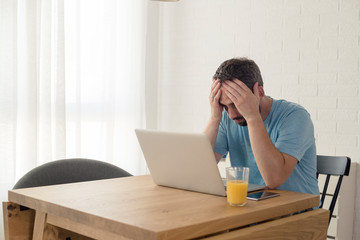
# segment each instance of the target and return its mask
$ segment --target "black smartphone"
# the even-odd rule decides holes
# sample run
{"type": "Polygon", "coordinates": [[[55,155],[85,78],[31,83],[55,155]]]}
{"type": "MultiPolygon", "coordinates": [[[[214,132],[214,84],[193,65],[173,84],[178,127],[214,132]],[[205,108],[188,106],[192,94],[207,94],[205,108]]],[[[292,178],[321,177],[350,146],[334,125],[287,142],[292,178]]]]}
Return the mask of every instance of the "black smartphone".
{"type": "Polygon", "coordinates": [[[247,195],[247,199],[252,200],[261,200],[274,197],[281,195],[278,193],[265,191],[261,191],[261,192],[252,193],[247,195]]]}

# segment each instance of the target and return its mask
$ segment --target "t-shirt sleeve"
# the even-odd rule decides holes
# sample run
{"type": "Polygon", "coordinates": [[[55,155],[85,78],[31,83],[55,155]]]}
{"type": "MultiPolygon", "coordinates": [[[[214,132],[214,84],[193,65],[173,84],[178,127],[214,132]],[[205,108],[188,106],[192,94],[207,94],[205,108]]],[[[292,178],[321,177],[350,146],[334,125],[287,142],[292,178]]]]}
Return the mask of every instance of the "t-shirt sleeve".
{"type": "Polygon", "coordinates": [[[283,121],[279,128],[279,132],[278,137],[274,145],[280,152],[288,154],[294,157],[299,161],[301,160],[307,150],[312,144],[314,141],[314,129],[312,121],[309,114],[306,110],[301,109],[290,113],[283,121]]]}

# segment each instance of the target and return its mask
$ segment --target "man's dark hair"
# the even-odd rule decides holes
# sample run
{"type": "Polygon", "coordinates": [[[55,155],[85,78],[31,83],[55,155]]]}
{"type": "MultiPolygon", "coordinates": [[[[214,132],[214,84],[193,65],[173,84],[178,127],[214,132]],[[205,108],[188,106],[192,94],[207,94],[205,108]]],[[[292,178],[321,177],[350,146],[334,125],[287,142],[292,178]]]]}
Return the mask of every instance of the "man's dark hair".
{"type": "Polygon", "coordinates": [[[233,80],[235,77],[244,83],[253,91],[253,87],[257,81],[259,86],[263,86],[263,82],[260,70],[256,63],[252,60],[245,58],[234,58],[224,61],[218,68],[215,74],[214,73],[213,79],[218,79],[221,83],[227,80],[233,80]]]}

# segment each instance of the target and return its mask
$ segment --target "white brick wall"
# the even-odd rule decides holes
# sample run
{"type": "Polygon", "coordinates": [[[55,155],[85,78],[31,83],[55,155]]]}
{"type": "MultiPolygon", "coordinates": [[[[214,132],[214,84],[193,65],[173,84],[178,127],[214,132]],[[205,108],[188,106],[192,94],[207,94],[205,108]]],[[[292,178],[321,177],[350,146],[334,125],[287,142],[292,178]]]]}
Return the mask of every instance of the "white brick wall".
{"type": "Polygon", "coordinates": [[[309,110],[316,127],[316,135],[319,153],[324,154],[350,154],[353,161],[360,162],[360,135],[358,130],[360,121],[360,97],[359,93],[360,79],[360,5],[358,0],[305,1],[269,0],[236,1],[232,0],[182,0],[173,4],[160,4],[160,46],[159,83],[158,125],[159,129],[201,131],[208,117],[208,102],[207,98],[212,75],[220,63],[226,59],[237,56],[247,56],[254,59],[262,70],[266,93],[275,98],[284,98],[301,104],[309,110]]]}
{"type": "MultiPolygon", "coordinates": [[[[278,99],[283,98],[299,103],[308,109],[314,122],[318,153],[350,156],[355,163],[360,161],[360,0],[181,0],[175,3],[167,3],[149,2],[159,6],[159,75],[158,87],[157,124],[158,129],[201,132],[208,118],[208,95],[212,76],[221,62],[232,57],[245,56],[255,59],[262,71],[266,94],[278,99]]],[[[360,213],[358,205],[356,211],[359,220],[360,213]]],[[[359,239],[360,233],[355,230],[355,235],[359,239]]]]}

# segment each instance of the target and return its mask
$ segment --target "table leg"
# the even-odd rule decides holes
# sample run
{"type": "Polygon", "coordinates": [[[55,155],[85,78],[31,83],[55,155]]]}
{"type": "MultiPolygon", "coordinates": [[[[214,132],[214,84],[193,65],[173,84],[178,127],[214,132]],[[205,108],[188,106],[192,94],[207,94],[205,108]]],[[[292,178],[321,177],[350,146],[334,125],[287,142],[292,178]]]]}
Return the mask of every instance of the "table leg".
{"type": "Polygon", "coordinates": [[[41,211],[36,211],[35,217],[34,228],[33,235],[33,239],[37,239],[41,240],[43,239],[44,231],[46,223],[46,213],[40,212],[41,211]]]}

